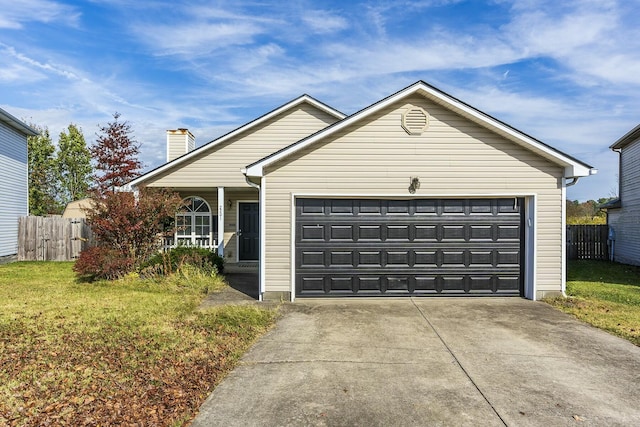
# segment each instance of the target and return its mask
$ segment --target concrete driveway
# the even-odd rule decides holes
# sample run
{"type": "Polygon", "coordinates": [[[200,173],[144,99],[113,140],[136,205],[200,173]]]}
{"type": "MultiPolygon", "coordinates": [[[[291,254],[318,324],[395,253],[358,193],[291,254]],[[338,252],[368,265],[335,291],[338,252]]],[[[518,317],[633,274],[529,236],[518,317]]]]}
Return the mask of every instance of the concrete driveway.
{"type": "Polygon", "coordinates": [[[258,342],[245,356],[238,367],[224,380],[203,405],[192,426],[462,426],[589,426],[640,425],[640,348],[575,320],[542,303],[513,298],[463,299],[448,298],[436,299],[413,298],[398,300],[346,300],[301,301],[289,306],[276,328],[258,342]]]}

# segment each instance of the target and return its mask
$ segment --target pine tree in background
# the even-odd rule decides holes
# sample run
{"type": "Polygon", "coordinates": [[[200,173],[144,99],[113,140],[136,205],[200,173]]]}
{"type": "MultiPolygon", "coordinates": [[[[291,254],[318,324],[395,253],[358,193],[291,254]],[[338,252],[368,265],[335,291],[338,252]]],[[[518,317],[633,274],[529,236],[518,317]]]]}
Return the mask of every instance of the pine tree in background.
{"type": "Polygon", "coordinates": [[[139,153],[139,145],[132,136],[131,126],[127,121],[122,122],[118,121],[120,114],[116,112],[113,116],[114,120],[106,126],[100,128],[96,144],[91,147],[90,151],[96,163],[96,172],[95,176],[96,190],[100,195],[115,191],[119,188],[140,175],[141,163],[137,157],[139,153]]]}
{"type": "Polygon", "coordinates": [[[51,139],[48,128],[30,124],[31,127],[39,132],[39,135],[27,137],[28,149],[28,174],[29,196],[29,209],[30,215],[42,216],[50,214],[61,214],[62,208],[56,197],[58,192],[56,167],[55,148],[51,139]]]}
{"type": "Polygon", "coordinates": [[[91,182],[93,169],[91,165],[91,153],[87,147],[84,136],[80,128],[73,124],[69,124],[67,130],[60,133],[59,138],[57,156],[56,162],[57,166],[60,191],[59,196],[61,202],[63,206],[73,201],[88,197],[88,194],[91,182]]]}

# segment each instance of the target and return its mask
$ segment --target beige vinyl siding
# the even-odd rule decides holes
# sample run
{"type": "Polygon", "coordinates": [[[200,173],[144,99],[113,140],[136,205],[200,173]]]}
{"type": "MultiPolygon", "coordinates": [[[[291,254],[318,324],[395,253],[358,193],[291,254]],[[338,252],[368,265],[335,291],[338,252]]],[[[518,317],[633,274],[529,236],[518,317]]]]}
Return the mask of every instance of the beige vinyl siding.
{"type": "Polygon", "coordinates": [[[147,185],[153,186],[182,187],[209,186],[242,187],[248,187],[240,169],[335,122],[336,118],[306,103],[302,103],[294,108],[290,109],[258,126],[216,146],[210,150],[204,149],[202,153],[187,161],[182,163],[147,181],[147,185]]]}
{"type": "Polygon", "coordinates": [[[636,140],[622,149],[620,159],[620,189],[621,209],[610,210],[609,217],[609,225],[614,228],[616,235],[615,249],[614,251],[615,261],[627,264],[640,265],[640,140],[636,140]]]}
{"type": "Polygon", "coordinates": [[[195,137],[186,129],[180,129],[176,130],[167,130],[167,161],[170,161],[179,157],[194,149],[195,147],[195,137]]]}
{"type": "Polygon", "coordinates": [[[393,105],[353,127],[281,161],[266,171],[266,291],[291,291],[291,238],[292,194],[301,195],[364,197],[377,197],[392,196],[409,198],[454,196],[467,197],[490,195],[535,195],[537,199],[537,296],[550,292],[561,292],[562,249],[561,244],[562,168],[420,96],[416,96],[393,105]],[[412,106],[421,107],[430,114],[430,127],[421,135],[408,135],[401,125],[401,114],[412,106]],[[411,177],[419,177],[422,186],[413,196],[407,192],[411,177]]]}

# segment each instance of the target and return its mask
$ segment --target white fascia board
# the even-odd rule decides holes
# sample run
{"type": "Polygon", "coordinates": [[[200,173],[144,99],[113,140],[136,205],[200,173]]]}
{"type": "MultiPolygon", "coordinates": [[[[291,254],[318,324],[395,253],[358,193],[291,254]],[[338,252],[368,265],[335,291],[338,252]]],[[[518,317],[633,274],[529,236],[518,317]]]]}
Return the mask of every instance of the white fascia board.
{"type": "Polygon", "coordinates": [[[361,119],[377,112],[407,96],[415,93],[419,93],[455,112],[505,137],[513,142],[531,150],[565,168],[565,177],[587,176],[593,173],[589,167],[567,156],[512,128],[468,105],[420,81],[403,90],[376,103],[309,137],[300,141],[277,153],[253,164],[246,168],[246,175],[254,177],[262,177],[264,173],[264,167],[274,163],[285,157],[349,126],[361,119]]]}
{"type": "Polygon", "coordinates": [[[228,133],[169,162],[131,181],[129,184],[134,187],[139,185],[145,181],[196,156],[225,142],[241,133],[251,129],[292,108],[306,102],[334,117],[341,120],[346,116],[344,114],[333,108],[316,100],[310,96],[305,94],[250,122],[228,133]]]}

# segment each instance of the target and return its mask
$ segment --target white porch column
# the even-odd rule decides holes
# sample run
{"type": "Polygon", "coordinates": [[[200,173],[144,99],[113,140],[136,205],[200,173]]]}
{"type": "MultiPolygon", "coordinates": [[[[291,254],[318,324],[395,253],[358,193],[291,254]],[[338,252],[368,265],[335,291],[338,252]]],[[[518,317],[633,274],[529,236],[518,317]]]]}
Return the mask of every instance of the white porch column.
{"type": "Polygon", "coordinates": [[[224,222],[225,200],[225,187],[218,187],[218,198],[217,196],[218,204],[218,228],[217,241],[218,243],[217,252],[219,256],[224,257],[224,222]]]}

